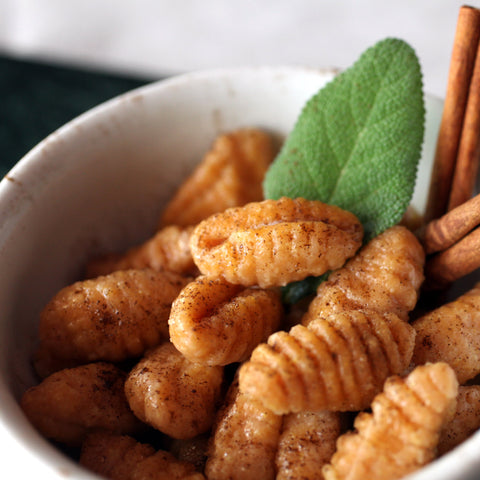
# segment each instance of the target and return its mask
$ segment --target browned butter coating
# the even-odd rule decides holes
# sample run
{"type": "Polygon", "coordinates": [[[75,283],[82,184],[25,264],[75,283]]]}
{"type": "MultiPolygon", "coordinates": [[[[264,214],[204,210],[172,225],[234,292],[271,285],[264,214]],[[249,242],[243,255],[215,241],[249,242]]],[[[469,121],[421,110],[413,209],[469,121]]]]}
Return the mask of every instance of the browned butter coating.
{"type": "Polygon", "coordinates": [[[254,479],[271,480],[275,479],[275,459],[282,423],[282,417],[274,414],[263,406],[260,402],[238,391],[238,383],[235,379],[229,389],[225,403],[218,414],[209,446],[209,452],[205,471],[206,477],[210,480],[249,480],[254,479]]]}
{"type": "Polygon", "coordinates": [[[294,199],[283,197],[277,200],[265,200],[261,202],[252,202],[242,207],[232,208],[208,218],[196,226],[191,239],[191,249],[194,260],[200,271],[205,275],[222,277],[228,282],[247,286],[258,285],[264,288],[283,285],[314,275],[320,275],[329,270],[340,268],[348,258],[352,257],[361,245],[363,229],[359,221],[354,215],[335,206],[299,198],[294,199]]]}
{"type": "Polygon", "coordinates": [[[283,424],[276,455],[276,465],[277,471],[276,480],[322,480],[321,468],[328,463],[336,448],[336,441],[341,431],[341,420],[338,413],[326,411],[318,412],[304,412],[286,415],[283,420],[283,424]]]}
{"type": "Polygon", "coordinates": [[[21,406],[27,417],[38,430],[47,438],[69,445],[79,446],[88,433],[96,431],[131,434],[141,430],[141,423],[135,418],[128,405],[124,392],[125,373],[113,365],[103,362],[98,362],[56,372],[42,381],[39,385],[32,387],[25,392],[21,400],[21,406]]]}
{"type": "Polygon", "coordinates": [[[324,480],[367,480],[376,479],[389,480],[398,479],[417,470],[435,458],[437,446],[441,430],[451,417],[454,411],[458,389],[458,383],[452,369],[446,363],[436,363],[417,367],[405,380],[397,376],[389,378],[383,390],[372,402],[372,413],[360,413],[355,420],[356,431],[342,435],[337,442],[337,450],[330,463],[323,468],[324,480]]]}
{"type": "Polygon", "coordinates": [[[116,362],[142,355],[146,349],[154,346],[168,338],[168,318],[172,302],[189,280],[182,276],[169,272],[157,272],[149,269],[120,271],[93,279],[77,282],[60,290],[45,307],[41,313],[39,328],[40,345],[36,357],[36,368],[41,377],[61,368],[99,360],[116,362]]]}
{"type": "Polygon", "coordinates": [[[176,439],[189,439],[207,431],[212,425],[220,399],[224,375],[223,368],[218,366],[207,366],[189,361],[170,343],[166,342],[147,353],[143,359],[134,367],[128,376],[125,386],[125,392],[130,406],[135,415],[147,424],[176,439]]]}
{"type": "Polygon", "coordinates": [[[247,288],[237,285],[233,285],[219,278],[200,276],[186,286],[173,303],[169,319],[170,339],[179,351],[192,361],[209,365],[225,365],[246,360],[255,346],[266,340],[269,335],[278,329],[283,313],[283,309],[279,291],[256,288],[247,288]]]}
{"type": "Polygon", "coordinates": [[[194,469],[193,465],[176,459],[172,454],[161,450],[156,451],[152,446],[137,442],[133,437],[108,434],[92,434],[84,441],[80,458],[80,464],[91,471],[110,480],[201,480],[205,477],[194,469]]]}
{"type": "Polygon", "coordinates": [[[476,284],[472,289],[454,300],[430,312],[413,322],[416,333],[416,339],[415,348],[412,360],[414,364],[419,365],[427,362],[446,361],[454,370],[461,385],[480,373],[480,284],[476,284]]]}
{"type": "Polygon", "coordinates": [[[228,208],[245,204],[254,201],[259,201],[263,198],[262,183],[267,169],[274,157],[275,151],[271,137],[266,133],[256,128],[245,128],[236,130],[219,136],[215,141],[211,149],[194,171],[181,185],[163,212],[160,223],[160,228],[171,224],[182,226],[195,225],[212,214],[220,212],[228,208]]]}

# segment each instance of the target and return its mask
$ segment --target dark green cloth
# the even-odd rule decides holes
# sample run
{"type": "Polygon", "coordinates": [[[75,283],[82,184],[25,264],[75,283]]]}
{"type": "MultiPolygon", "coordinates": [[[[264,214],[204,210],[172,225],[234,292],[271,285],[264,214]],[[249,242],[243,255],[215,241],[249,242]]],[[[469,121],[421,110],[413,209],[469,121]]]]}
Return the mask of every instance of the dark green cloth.
{"type": "Polygon", "coordinates": [[[0,124],[0,178],[33,147],[56,129],[85,111],[117,95],[155,80],[151,78],[137,78],[108,73],[17,59],[0,55],[0,92],[1,97],[0,124]]]}

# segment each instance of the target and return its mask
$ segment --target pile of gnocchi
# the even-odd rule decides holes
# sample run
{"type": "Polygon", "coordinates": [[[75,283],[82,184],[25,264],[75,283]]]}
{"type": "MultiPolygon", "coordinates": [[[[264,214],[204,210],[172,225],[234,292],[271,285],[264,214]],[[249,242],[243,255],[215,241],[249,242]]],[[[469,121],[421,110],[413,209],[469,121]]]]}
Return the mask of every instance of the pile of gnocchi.
{"type": "Polygon", "coordinates": [[[270,136],[259,129],[244,128],[221,135],[167,205],[151,238],[127,251],[90,259],[83,279],[58,291],[41,312],[33,364],[40,382],[23,393],[21,407],[35,428],[53,443],[68,448],[84,468],[112,480],[183,479],[244,479],[273,480],[402,478],[455,447],[480,426],[480,386],[473,381],[480,372],[480,336],[475,324],[480,318],[480,285],[456,300],[422,315],[414,315],[424,277],[425,252],[419,240],[406,226],[395,225],[364,245],[362,225],[353,214],[331,205],[300,198],[262,199],[262,180],[276,153],[270,136]],[[281,288],[289,283],[331,272],[314,294],[291,306],[282,303],[281,288]]]}

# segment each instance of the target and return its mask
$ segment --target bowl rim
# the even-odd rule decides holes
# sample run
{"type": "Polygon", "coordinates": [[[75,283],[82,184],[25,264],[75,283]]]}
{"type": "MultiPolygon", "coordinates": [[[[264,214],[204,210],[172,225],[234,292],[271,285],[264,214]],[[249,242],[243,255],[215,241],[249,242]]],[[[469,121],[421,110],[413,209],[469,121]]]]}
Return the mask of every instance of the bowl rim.
{"type": "MultiPolygon", "coordinates": [[[[13,194],[11,187],[16,182],[28,182],[30,165],[34,162],[43,162],[41,153],[49,143],[60,138],[67,138],[73,134],[77,126],[85,124],[117,108],[122,102],[134,100],[138,95],[147,97],[158,91],[174,87],[185,83],[201,81],[209,78],[230,77],[241,75],[293,75],[335,76],[341,70],[334,67],[319,68],[297,65],[267,65],[265,66],[247,66],[207,69],[198,70],[157,80],[124,93],[99,104],[72,119],[51,133],[25,154],[5,175],[0,181],[0,205],[13,194]]],[[[29,454],[28,458],[43,464],[63,476],[67,470],[72,477],[89,479],[97,476],[85,470],[50,444],[29,425],[30,431],[25,432],[19,428],[17,416],[23,415],[17,401],[9,390],[3,378],[0,378],[0,397],[5,408],[0,409],[0,434],[7,434],[16,444],[16,448],[21,448],[29,454]],[[35,433],[39,438],[32,437],[35,433]]],[[[432,477],[439,479],[457,478],[461,475],[471,474],[480,470],[480,459],[477,454],[480,435],[480,430],[452,451],[435,460],[418,471],[406,477],[410,480],[425,480],[432,477]]],[[[439,96],[424,94],[438,101],[443,101],[439,96]]],[[[3,212],[0,206],[0,219],[3,212]]]]}

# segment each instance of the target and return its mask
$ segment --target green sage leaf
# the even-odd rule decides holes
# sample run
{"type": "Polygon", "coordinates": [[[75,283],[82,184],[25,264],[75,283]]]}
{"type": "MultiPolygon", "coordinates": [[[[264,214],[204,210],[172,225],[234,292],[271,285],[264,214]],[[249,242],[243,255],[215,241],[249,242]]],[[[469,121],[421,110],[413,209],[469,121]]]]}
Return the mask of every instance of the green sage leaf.
{"type": "Polygon", "coordinates": [[[365,242],[400,221],[412,198],[423,140],[425,112],[420,64],[413,49],[401,39],[387,38],[365,51],[354,65],[337,76],[306,103],[293,129],[267,174],[264,183],[265,198],[277,199],[282,196],[306,198],[336,205],[357,215],[365,229],[365,242]]]}

